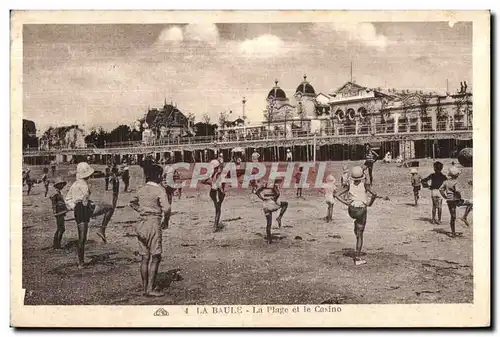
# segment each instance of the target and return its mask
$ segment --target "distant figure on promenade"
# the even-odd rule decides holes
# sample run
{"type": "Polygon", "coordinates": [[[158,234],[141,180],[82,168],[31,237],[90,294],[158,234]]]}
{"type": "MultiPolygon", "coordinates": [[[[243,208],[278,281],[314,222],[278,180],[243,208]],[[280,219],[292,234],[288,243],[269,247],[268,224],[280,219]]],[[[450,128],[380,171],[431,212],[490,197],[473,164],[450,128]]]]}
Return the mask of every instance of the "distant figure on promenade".
{"type": "Polygon", "coordinates": [[[386,163],[391,163],[392,161],[392,157],[390,152],[387,152],[383,159],[383,162],[386,163]]]}
{"type": "Polygon", "coordinates": [[[260,156],[260,155],[257,151],[257,149],[254,149],[254,151],[251,156],[252,162],[259,162],[260,156]]]}
{"type": "Polygon", "coordinates": [[[286,161],[288,162],[292,162],[292,154],[290,149],[288,148],[286,152],[286,161]]]}

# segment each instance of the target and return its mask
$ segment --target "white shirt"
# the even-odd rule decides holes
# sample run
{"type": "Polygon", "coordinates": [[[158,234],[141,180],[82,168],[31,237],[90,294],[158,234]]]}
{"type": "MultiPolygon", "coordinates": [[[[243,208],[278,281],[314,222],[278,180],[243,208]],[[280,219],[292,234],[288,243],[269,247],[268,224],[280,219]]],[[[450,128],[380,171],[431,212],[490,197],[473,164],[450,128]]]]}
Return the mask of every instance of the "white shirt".
{"type": "Polygon", "coordinates": [[[362,180],[358,185],[355,185],[354,182],[350,182],[349,191],[351,198],[352,201],[359,201],[365,203],[366,203],[366,192],[364,184],[362,180]]]}
{"type": "Polygon", "coordinates": [[[252,160],[253,162],[257,162],[260,157],[260,154],[256,152],[255,151],[252,155],[252,160]]]}
{"type": "Polygon", "coordinates": [[[292,157],[292,153],[291,152],[287,152],[286,157],[291,159],[292,157]]]}
{"type": "Polygon", "coordinates": [[[77,179],[70,187],[66,195],[65,200],[68,210],[73,210],[77,202],[82,202],[83,206],[87,206],[90,195],[90,189],[86,181],[82,179],[77,179]]]}

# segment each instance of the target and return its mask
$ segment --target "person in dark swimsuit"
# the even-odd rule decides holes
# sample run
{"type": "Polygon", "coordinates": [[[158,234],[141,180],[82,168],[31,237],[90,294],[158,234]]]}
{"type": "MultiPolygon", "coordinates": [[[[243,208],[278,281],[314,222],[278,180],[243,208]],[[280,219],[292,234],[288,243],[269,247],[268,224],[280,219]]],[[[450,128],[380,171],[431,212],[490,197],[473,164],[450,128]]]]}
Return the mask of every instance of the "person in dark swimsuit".
{"type": "Polygon", "coordinates": [[[255,193],[259,199],[263,200],[263,209],[266,219],[266,238],[268,243],[271,244],[272,242],[271,225],[272,227],[272,213],[280,209],[280,213],[276,219],[279,228],[282,224],[282,218],[286,211],[288,207],[288,202],[282,201],[278,202],[280,195],[279,185],[277,183],[276,178],[271,175],[269,178],[268,183],[258,188],[255,193]]]}
{"type": "Polygon", "coordinates": [[[369,174],[370,184],[373,184],[373,167],[374,163],[378,160],[379,155],[372,149],[370,144],[366,143],[365,146],[365,160],[364,164],[367,168],[369,174]]]}
{"type": "Polygon", "coordinates": [[[201,182],[206,185],[210,185],[211,189],[210,190],[209,195],[214,204],[215,211],[214,228],[214,232],[216,232],[223,228],[223,226],[220,222],[222,204],[224,200],[225,196],[225,183],[221,183],[222,166],[219,160],[215,159],[210,162],[213,168],[213,172],[211,177],[201,182]]]}

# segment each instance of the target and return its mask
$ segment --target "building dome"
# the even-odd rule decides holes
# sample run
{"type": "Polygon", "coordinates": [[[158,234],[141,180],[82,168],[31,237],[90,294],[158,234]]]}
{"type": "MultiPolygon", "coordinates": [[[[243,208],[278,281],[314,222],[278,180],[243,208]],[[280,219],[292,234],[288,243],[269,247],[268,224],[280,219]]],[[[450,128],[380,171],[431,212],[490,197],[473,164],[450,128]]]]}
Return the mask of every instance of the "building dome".
{"type": "Polygon", "coordinates": [[[267,97],[267,99],[286,100],[287,98],[285,92],[278,86],[278,82],[276,79],[275,83],[275,87],[272,88],[267,97]]]}
{"type": "Polygon", "coordinates": [[[307,76],[305,74],[304,76],[304,81],[298,86],[296,90],[296,94],[299,93],[303,95],[304,96],[315,96],[315,91],[313,87],[307,80],[307,76]]]}

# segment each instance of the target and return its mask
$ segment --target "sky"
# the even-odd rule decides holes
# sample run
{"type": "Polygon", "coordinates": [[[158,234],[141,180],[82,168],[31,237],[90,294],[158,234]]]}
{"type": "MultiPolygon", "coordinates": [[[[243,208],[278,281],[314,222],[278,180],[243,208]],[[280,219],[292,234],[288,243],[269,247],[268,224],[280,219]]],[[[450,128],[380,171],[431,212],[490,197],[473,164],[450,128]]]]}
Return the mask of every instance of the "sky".
{"type": "Polygon", "coordinates": [[[246,97],[246,114],[250,124],[256,124],[263,120],[266,98],[276,79],[288,97],[292,96],[305,75],[317,92],[331,93],[350,80],[350,65],[353,64],[353,80],[361,86],[445,92],[447,78],[451,92],[460,87],[460,81],[467,81],[472,88],[472,23],[459,21],[452,26],[445,22],[431,22],[413,23],[404,22],[350,23],[248,23],[153,25],[130,24],[96,25],[25,25],[23,31],[23,117],[34,121],[41,133],[51,126],[78,124],[87,129],[97,126],[110,130],[121,124],[130,125],[145,114],[148,108],[161,107],[166,99],[168,103],[173,102],[184,114],[193,113],[199,122],[206,112],[215,124],[221,111],[231,111],[235,119],[242,115],[242,98],[246,97]]]}

